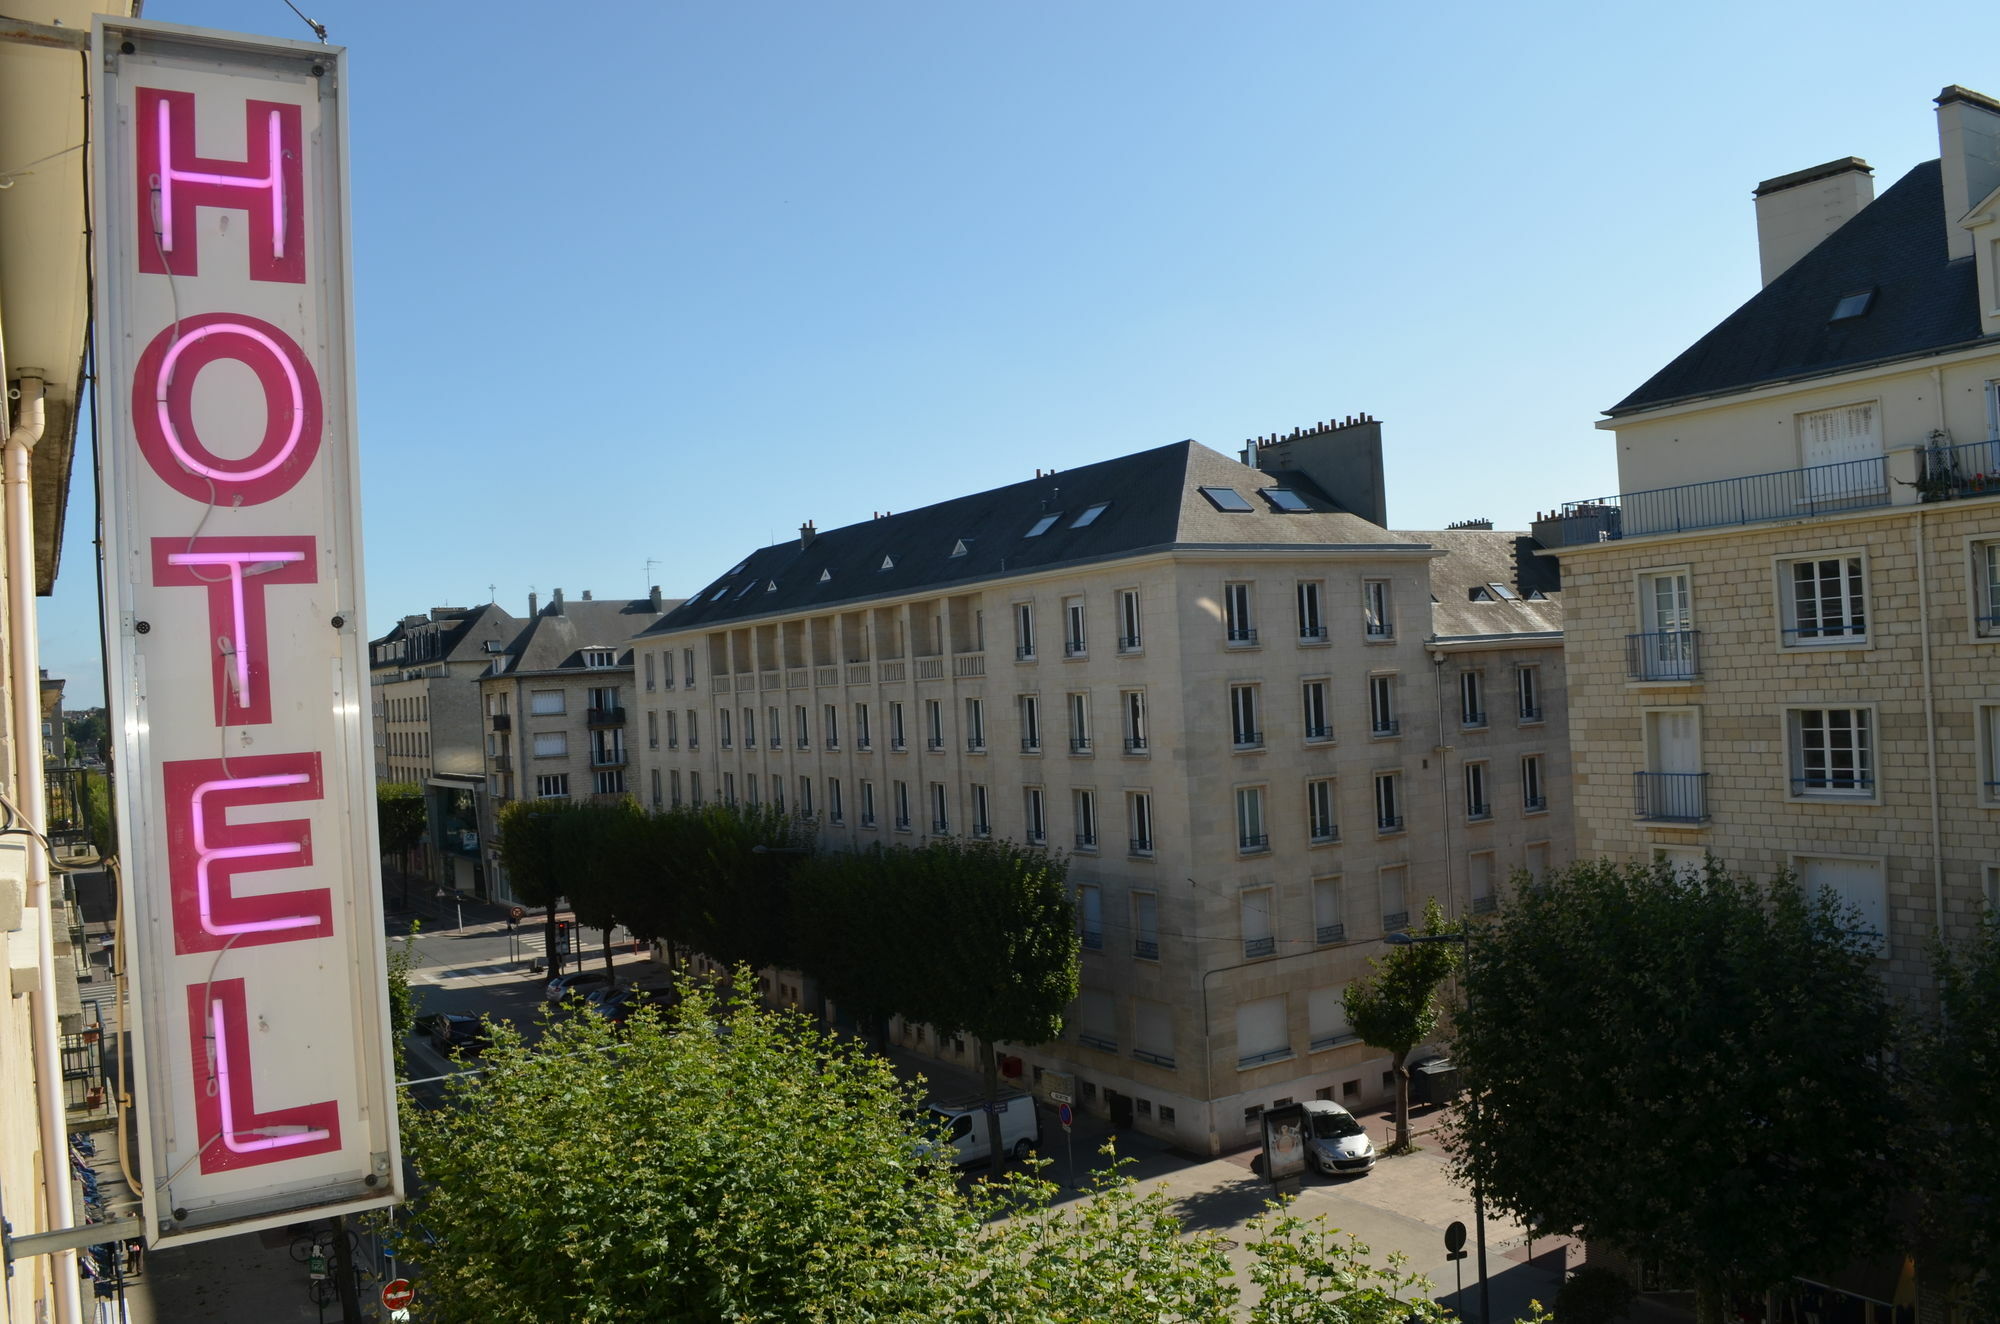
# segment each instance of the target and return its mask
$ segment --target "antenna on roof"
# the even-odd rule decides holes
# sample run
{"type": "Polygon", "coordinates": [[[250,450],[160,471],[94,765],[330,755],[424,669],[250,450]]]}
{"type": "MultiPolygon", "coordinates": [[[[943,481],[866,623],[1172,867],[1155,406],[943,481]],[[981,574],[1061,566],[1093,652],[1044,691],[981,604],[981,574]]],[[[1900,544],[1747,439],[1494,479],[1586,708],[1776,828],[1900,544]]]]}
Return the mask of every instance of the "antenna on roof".
{"type": "Polygon", "coordinates": [[[647,558],[644,563],[645,570],[642,579],[642,583],[649,584],[653,582],[653,567],[662,563],[657,558],[647,558]]]}
{"type": "Polygon", "coordinates": [[[328,32],[325,25],[309,17],[289,0],[283,0],[286,4],[314,33],[322,44],[328,43],[328,32]]]}

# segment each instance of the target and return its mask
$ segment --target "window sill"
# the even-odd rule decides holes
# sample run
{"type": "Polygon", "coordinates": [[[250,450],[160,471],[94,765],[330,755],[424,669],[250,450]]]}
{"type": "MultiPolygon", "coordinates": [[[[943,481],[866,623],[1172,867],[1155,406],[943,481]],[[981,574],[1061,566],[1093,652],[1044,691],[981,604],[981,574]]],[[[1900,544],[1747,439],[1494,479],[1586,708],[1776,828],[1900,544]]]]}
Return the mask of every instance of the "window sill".
{"type": "Polygon", "coordinates": [[[1349,1034],[1325,1040],[1315,1041],[1310,1046],[1310,1053],[1319,1053],[1361,1042],[1359,1036],[1354,1034],[1349,1034]]]}
{"type": "Polygon", "coordinates": [[[1801,804],[1818,804],[1871,807],[1880,807],[1883,802],[1876,793],[1845,793],[1837,791],[1826,791],[1817,793],[1789,794],[1786,798],[1788,803],[1801,804]]]}
{"type": "Polygon", "coordinates": [[[1298,1054],[1293,1050],[1287,1049],[1283,1053],[1265,1056],[1261,1055],[1253,1059],[1239,1060],[1237,1067],[1238,1073],[1252,1071],[1276,1064],[1295,1060],[1298,1054]]]}
{"type": "Polygon", "coordinates": [[[1297,639],[1297,646],[1301,648],[1321,648],[1330,647],[1331,640],[1323,635],[1318,637],[1310,637],[1302,636],[1297,639]]]}

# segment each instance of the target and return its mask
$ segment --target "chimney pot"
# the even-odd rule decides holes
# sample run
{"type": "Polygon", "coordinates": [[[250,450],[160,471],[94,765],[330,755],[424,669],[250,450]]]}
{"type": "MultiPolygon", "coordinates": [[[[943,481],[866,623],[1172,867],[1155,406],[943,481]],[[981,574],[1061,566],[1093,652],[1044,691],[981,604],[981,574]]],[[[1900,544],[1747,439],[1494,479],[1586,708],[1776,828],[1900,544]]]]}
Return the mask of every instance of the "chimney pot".
{"type": "Polygon", "coordinates": [[[565,606],[564,591],[559,587],[553,590],[551,606],[552,613],[556,615],[563,615],[565,606]]]}
{"type": "Polygon", "coordinates": [[[648,600],[651,610],[658,612],[663,611],[663,597],[660,585],[651,586],[648,600]]]}
{"type": "Polygon", "coordinates": [[[531,591],[528,598],[529,614],[531,618],[538,614],[539,608],[539,599],[537,593],[531,591]]]}
{"type": "Polygon", "coordinates": [[[582,601],[593,601],[592,591],[588,590],[583,590],[581,597],[582,601]]]}
{"type": "Polygon", "coordinates": [[[1872,168],[1859,157],[1846,157],[1760,182],[1754,191],[1762,284],[1768,285],[1873,200],[1872,168]]]}

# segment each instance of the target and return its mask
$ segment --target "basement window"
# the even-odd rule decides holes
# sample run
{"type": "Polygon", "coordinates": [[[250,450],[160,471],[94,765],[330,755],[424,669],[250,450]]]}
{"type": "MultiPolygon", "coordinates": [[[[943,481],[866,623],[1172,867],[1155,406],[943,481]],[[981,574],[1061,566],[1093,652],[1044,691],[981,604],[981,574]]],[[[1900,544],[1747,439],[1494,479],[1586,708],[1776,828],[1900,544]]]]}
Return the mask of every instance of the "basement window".
{"type": "Polygon", "coordinates": [[[1869,311],[1875,290],[1871,288],[1862,291],[1847,294],[1839,298],[1828,322],[1837,322],[1861,317],[1869,311]]]}
{"type": "Polygon", "coordinates": [[[1072,523],[1069,527],[1073,529],[1086,527],[1095,521],[1108,506],[1109,502],[1101,502],[1092,505],[1084,510],[1072,523]]]}
{"type": "Polygon", "coordinates": [[[1061,512],[1043,516],[1032,526],[1024,536],[1029,537],[1036,537],[1041,535],[1054,525],[1061,517],[1061,512]]]}
{"type": "Polygon", "coordinates": [[[1225,486],[1203,486],[1198,489],[1204,497],[1219,511],[1239,513],[1252,512],[1254,508],[1249,501],[1233,488],[1225,486]]]}
{"type": "Polygon", "coordinates": [[[1309,512],[1311,508],[1297,493],[1289,489],[1278,487],[1260,489],[1260,493],[1272,506],[1281,511],[1299,513],[1309,512]]]}

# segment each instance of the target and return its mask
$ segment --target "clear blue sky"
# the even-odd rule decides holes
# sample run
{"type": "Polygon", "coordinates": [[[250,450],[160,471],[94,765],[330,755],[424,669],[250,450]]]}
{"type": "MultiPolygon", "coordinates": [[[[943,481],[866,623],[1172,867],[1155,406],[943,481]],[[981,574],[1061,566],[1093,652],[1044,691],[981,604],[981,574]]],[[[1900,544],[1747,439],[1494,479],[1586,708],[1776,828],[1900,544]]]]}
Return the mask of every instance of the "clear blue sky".
{"type": "MultiPolygon", "coordinates": [[[[679,597],[810,517],[823,529],[1191,436],[1229,454],[1248,436],[1364,410],[1384,420],[1391,525],[1422,529],[1477,515],[1519,529],[1540,509],[1617,489],[1610,439],[1592,421],[1757,288],[1751,187],[1760,179],[1854,153],[1875,164],[1879,191],[1937,149],[1931,97],[1947,82],[2000,94],[2000,10],[1965,4],[1388,5],[1067,0],[549,4],[301,0],[351,52],[351,163],[369,632],[435,605],[497,601],[521,615],[529,588],[635,597],[652,581],[679,597]]],[[[80,704],[100,701],[88,453],[79,456],[62,578],[43,614],[44,661],[80,704]]],[[[280,0],[147,0],[148,18],[293,37],[310,35],[280,0]]]]}

